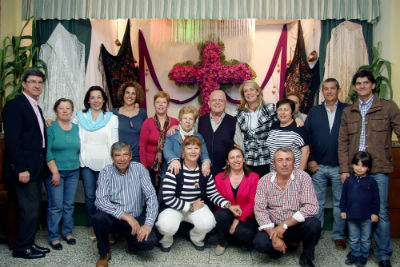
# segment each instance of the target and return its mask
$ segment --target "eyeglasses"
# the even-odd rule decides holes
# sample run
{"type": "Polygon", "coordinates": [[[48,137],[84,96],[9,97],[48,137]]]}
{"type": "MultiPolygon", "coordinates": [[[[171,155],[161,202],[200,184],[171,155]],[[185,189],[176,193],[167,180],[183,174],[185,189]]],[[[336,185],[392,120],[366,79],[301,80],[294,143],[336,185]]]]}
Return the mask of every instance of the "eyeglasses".
{"type": "Polygon", "coordinates": [[[25,82],[29,84],[39,85],[43,85],[44,82],[42,81],[29,80],[25,82]]]}

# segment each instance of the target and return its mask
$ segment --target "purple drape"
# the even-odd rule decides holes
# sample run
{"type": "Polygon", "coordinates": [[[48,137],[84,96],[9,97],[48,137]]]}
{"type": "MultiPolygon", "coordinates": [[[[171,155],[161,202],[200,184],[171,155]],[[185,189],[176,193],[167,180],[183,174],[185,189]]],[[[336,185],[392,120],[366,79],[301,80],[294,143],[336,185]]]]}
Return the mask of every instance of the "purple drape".
{"type": "MultiPolygon", "coordinates": [[[[156,86],[159,91],[164,91],[161,86],[158,79],[156,74],[154,68],[143,34],[141,30],[139,30],[139,78],[141,86],[145,89],[146,88],[145,79],[145,65],[144,61],[146,60],[150,74],[156,86]]],[[[178,100],[174,99],[171,98],[170,101],[176,104],[185,104],[190,102],[191,101],[199,95],[199,91],[197,91],[193,96],[183,101],[178,100]]]]}

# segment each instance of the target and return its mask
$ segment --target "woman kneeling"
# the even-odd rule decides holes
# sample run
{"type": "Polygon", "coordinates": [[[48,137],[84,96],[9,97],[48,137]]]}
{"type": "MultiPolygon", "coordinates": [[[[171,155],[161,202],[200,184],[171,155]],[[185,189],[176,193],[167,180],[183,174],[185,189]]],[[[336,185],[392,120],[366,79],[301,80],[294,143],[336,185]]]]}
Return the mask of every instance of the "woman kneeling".
{"type": "Polygon", "coordinates": [[[159,231],[163,236],[160,241],[162,251],[168,252],[173,244],[173,236],[178,230],[181,222],[184,221],[191,223],[194,227],[190,230],[190,239],[192,243],[197,250],[204,250],[204,239],[207,233],[215,227],[216,223],[214,216],[209,207],[215,205],[229,209],[237,216],[241,216],[241,211],[239,206],[234,206],[219,194],[215,186],[212,174],[204,177],[201,172],[198,162],[202,148],[202,144],[200,140],[197,136],[190,136],[185,139],[182,145],[182,150],[183,160],[182,164],[183,168],[175,175],[170,172],[167,172],[162,185],[162,196],[163,200],[160,206],[160,213],[156,225],[159,231]]]}

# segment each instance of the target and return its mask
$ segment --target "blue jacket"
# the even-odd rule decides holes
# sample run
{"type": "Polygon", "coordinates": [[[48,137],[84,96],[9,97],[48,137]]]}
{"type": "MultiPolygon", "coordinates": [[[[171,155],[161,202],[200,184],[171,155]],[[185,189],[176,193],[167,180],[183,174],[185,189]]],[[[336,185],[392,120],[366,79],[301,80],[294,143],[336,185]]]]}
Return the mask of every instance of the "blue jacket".
{"type": "Polygon", "coordinates": [[[379,191],[377,183],[373,177],[369,175],[361,179],[353,174],[346,179],[343,185],[342,193],[340,201],[340,208],[341,212],[346,212],[347,219],[369,219],[372,214],[379,215],[380,201],[379,195],[379,191]]]}
{"type": "MultiPolygon", "coordinates": [[[[180,160],[182,153],[182,139],[180,135],[180,131],[176,130],[174,135],[169,136],[167,135],[163,151],[164,160],[161,174],[160,178],[164,178],[168,166],[172,161],[176,159],[180,160]]],[[[199,137],[202,143],[202,151],[199,159],[201,163],[207,160],[211,162],[208,153],[206,145],[204,139],[200,133],[194,132],[194,136],[195,136],[199,137]]]]}
{"type": "Polygon", "coordinates": [[[348,105],[346,103],[338,102],[333,125],[332,130],[330,130],[328,116],[324,104],[321,104],[313,107],[308,114],[305,124],[305,128],[307,132],[309,140],[310,152],[308,161],[317,161],[318,164],[333,166],[339,166],[338,155],[338,137],[343,109],[348,105]]]}

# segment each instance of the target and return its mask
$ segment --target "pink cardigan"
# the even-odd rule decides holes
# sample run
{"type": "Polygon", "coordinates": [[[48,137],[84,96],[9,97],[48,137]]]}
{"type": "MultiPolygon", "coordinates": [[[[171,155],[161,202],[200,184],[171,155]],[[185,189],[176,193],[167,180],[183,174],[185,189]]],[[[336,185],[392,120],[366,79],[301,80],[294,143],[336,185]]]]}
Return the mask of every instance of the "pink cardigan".
{"type": "Polygon", "coordinates": [[[236,202],[234,199],[230,181],[229,176],[222,178],[225,172],[218,173],[215,178],[215,184],[217,189],[221,195],[232,203],[232,205],[239,205],[242,210],[242,215],[238,219],[241,221],[246,221],[247,217],[248,217],[254,214],[254,202],[259,176],[256,172],[251,172],[248,177],[244,176],[239,187],[236,198],[236,202]]]}
{"type": "MultiPolygon", "coordinates": [[[[139,143],[139,149],[140,161],[145,167],[149,166],[151,167],[154,162],[159,138],[160,136],[160,132],[157,128],[154,122],[154,118],[148,118],[143,122],[140,134],[139,143]]],[[[170,124],[168,128],[169,130],[172,126],[180,124],[177,119],[170,117],[170,124]]]]}

